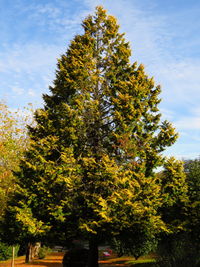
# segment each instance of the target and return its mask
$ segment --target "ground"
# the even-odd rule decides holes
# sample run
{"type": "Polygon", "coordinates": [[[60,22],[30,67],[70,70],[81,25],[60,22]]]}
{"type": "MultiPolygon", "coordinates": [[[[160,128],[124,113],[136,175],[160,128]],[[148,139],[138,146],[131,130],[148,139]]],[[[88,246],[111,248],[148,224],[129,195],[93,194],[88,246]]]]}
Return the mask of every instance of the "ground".
{"type": "MultiPolygon", "coordinates": [[[[25,257],[20,257],[16,259],[15,260],[15,266],[18,267],[62,267],[62,263],[63,253],[59,252],[55,253],[52,253],[46,257],[47,258],[41,260],[37,259],[32,262],[33,263],[26,264],[24,263],[25,259],[25,257]]],[[[118,258],[113,259],[109,258],[102,259],[100,262],[100,267],[106,267],[125,266],[127,267],[131,265],[124,264],[126,263],[124,262],[128,260],[131,258],[125,257],[123,257],[121,258],[116,259],[118,258]]],[[[11,267],[11,262],[10,260],[5,262],[0,262],[0,267],[11,267]]]]}
{"type": "MultiPolygon", "coordinates": [[[[15,266],[20,267],[36,267],[34,266],[41,267],[62,267],[62,263],[63,253],[52,253],[52,254],[47,256],[46,258],[41,260],[37,259],[32,262],[32,263],[27,264],[23,263],[25,262],[25,257],[23,257],[23,256],[16,259],[15,260],[15,266]]],[[[11,267],[11,262],[10,260],[5,262],[0,262],[0,267],[11,267]]]]}

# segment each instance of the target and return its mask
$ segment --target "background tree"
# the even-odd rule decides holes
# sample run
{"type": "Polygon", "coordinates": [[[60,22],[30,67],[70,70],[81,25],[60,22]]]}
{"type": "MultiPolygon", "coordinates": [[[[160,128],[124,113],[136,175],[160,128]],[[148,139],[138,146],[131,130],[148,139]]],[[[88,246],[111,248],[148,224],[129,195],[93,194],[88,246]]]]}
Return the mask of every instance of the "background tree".
{"type": "MultiPolygon", "coordinates": [[[[200,162],[199,158],[194,160],[186,160],[184,163],[184,169],[186,177],[187,195],[185,201],[176,201],[172,207],[163,207],[162,212],[165,221],[167,221],[175,230],[168,234],[163,234],[160,242],[158,248],[158,253],[160,256],[160,261],[159,266],[173,266],[177,267],[181,266],[188,267],[192,266],[196,267],[200,265],[200,249],[199,245],[200,237],[200,231],[199,233],[200,225],[199,226],[200,218],[199,216],[200,212],[200,194],[199,196],[200,188],[200,162]]],[[[162,174],[164,176],[167,174],[163,171],[162,174]]]]}
{"type": "Polygon", "coordinates": [[[17,112],[11,112],[3,101],[0,102],[0,204],[1,202],[0,209],[0,221],[2,218],[9,198],[15,190],[15,178],[13,172],[19,170],[19,163],[23,156],[23,152],[27,149],[28,143],[28,139],[26,127],[26,123],[28,123],[29,117],[18,110],[17,112]]]}
{"type": "Polygon", "coordinates": [[[129,254],[133,255],[137,258],[148,253],[157,251],[158,254],[162,260],[161,266],[165,266],[166,263],[163,264],[163,260],[166,260],[166,254],[170,259],[170,251],[167,255],[167,250],[170,246],[167,247],[171,241],[176,240],[180,237],[180,233],[183,234],[186,230],[186,224],[187,220],[186,215],[186,209],[188,202],[188,198],[187,193],[188,187],[185,181],[186,176],[185,175],[182,161],[175,160],[174,158],[170,158],[165,160],[162,171],[156,174],[158,182],[160,186],[160,205],[156,211],[161,218],[165,225],[165,230],[155,235],[149,235],[147,231],[145,233],[141,227],[135,227],[129,230],[129,228],[122,232],[122,235],[114,237],[114,246],[119,255],[129,254]]]}
{"type": "MultiPolygon", "coordinates": [[[[190,245],[186,247],[186,251],[187,251],[186,255],[187,259],[190,258],[193,260],[193,266],[199,266],[200,264],[200,158],[192,160],[186,160],[184,166],[186,174],[186,179],[188,186],[188,194],[189,202],[187,208],[187,229],[188,231],[185,239],[185,243],[190,245]]],[[[190,263],[188,259],[188,267],[190,263]]]]}
{"type": "MultiPolygon", "coordinates": [[[[197,206],[198,206],[200,199],[200,163],[200,158],[192,160],[186,160],[184,164],[185,172],[186,172],[187,180],[189,188],[189,194],[190,200],[194,207],[197,206]]],[[[195,224],[195,222],[200,221],[195,219],[194,222],[195,224]]],[[[197,213],[199,214],[198,211],[197,213]]]]}
{"type": "MultiPolygon", "coordinates": [[[[9,201],[13,196],[17,186],[16,183],[16,177],[14,176],[14,172],[19,171],[19,163],[23,156],[24,151],[28,148],[28,139],[27,133],[26,124],[31,121],[31,116],[28,115],[29,113],[28,109],[18,110],[14,112],[9,109],[3,100],[0,103],[0,223],[2,227],[5,217],[5,211],[7,208],[9,201]]],[[[1,242],[3,237],[3,230],[1,226],[0,242],[1,251],[0,256],[1,260],[4,260],[12,256],[12,248],[5,244],[1,242]]],[[[5,235],[9,235],[6,227],[5,231],[5,235]]]]}
{"type": "MultiPolygon", "coordinates": [[[[162,179],[155,173],[155,169],[163,164],[165,160],[161,153],[169,146],[175,142],[177,135],[169,122],[160,122],[161,115],[158,110],[160,86],[155,86],[152,78],[148,78],[142,65],[131,64],[129,60],[131,53],[129,45],[118,31],[118,26],[115,18],[107,15],[105,10],[101,7],[97,7],[96,12],[93,16],[88,16],[83,22],[84,34],[75,36],[66,53],[59,59],[54,84],[50,89],[51,94],[43,96],[45,102],[44,107],[35,113],[36,126],[28,128],[31,141],[31,146],[21,164],[21,170],[18,175],[18,182],[19,190],[16,197],[18,201],[15,206],[16,217],[18,221],[28,227],[29,222],[34,223],[36,231],[45,230],[48,234],[48,229],[52,231],[62,229],[68,238],[83,238],[89,241],[89,261],[88,266],[93,267],[98,266],[98,245],[103,240],[107,240],[114,236],[119,239],[128,231],[133,236],[139,233],[148,239],[153,238],[161,231],[168,231],[168,226],[159,214],[159,209],[170,197],[163,189],[162,179]],[[26,214],[26,220],[19,214],[26,214]]],[[[180,183],[184,183],[184,177],[178,175],[173,178],[169,177],[172,189],[180,194],[184,194],[184,190],[179,192],[177,188],[181,189],[180,183]]]]}

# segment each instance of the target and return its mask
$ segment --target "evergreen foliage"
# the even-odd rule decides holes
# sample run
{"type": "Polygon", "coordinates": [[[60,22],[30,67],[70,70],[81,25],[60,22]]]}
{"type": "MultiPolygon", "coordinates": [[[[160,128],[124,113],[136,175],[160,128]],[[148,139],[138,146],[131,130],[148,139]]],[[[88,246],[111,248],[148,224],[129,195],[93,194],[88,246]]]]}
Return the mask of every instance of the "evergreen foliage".
{"type": "Polygon", "coordinates": [[[90,255],[89,266],[98,266],[97,259],[98,254],[97,250],[99,242],[114,237],[120,241],[123,235],[131,235],[133,244],[143,236],[148,240],[163,231],[171,231],[168,224],[162,217],[161,206],[172,207],[177,200],[182,201],[186,191],[184,185],[184,176],[180,164],[173,160],[166,161],[162,154],[165,149],[173,144],[177,138],[175,131],[171,124],[167,121],[161,122],[161,115],[158,110],[160,87],[154,84],[153,78],[149,78],[145,73],[143,65],[131,64],[130,59],[131,51],[129,45],[125,40],[124,35],[118,32],[119,27],[114,17],[108,16],[102,7],[97,7],[96,12],[93,16],[88,16],[83,22],[84,34],[75,36],[66,53],[59,59],[54,84],[50,88],[50,94],[43,96],[45,102],[44,107],[35,113],[36,126],[28,128],[31,141],[31,146],[21,164],[21,170],[18,174],[18,193],[15,197],[19,201],[14,207],[17,220],[25,230],[33,234],[46,233],[63,229],[68,238],[78,237],[88,239],[90,246],[90,255]],[[165,165],[167,172],[165,179],[155,173],[156,168],[165,165]],[[141,237],[134,239],[139,233],[141,237]]]}

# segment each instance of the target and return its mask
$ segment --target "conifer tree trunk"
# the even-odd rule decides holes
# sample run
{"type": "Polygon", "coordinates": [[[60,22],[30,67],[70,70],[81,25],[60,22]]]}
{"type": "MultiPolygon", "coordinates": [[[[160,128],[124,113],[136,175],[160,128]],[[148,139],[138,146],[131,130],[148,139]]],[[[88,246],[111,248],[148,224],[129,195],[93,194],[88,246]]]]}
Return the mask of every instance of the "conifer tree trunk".
{"type": "Polygon", "coordinates": [[[99,267],[98,260],[98,244],[96,240],[94,239],[90,239],[89,244],[89,252],[88,263],[88,267],[99,267]]]}

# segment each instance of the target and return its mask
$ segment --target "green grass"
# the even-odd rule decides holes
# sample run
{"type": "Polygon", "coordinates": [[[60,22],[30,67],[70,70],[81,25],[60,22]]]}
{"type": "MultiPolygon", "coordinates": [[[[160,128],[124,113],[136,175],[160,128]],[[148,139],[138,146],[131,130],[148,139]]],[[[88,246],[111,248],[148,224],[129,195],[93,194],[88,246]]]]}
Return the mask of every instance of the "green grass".
{"type": "Polygon", "coordinates": [[[113,253],[113,255],[109,257],[105,257],[100,260],[101,265],[99,266],[117,266],[117,264],[120,264],[120,266],[136,266],[136,265],[139,267],[139,266],[143,267],[154,266],[155,263],[157,258],[155,254],[151,254],[144,256],[141,257],[136,260],[134,257],[129,256],[125,256],[119,257],[113,253]]]}

